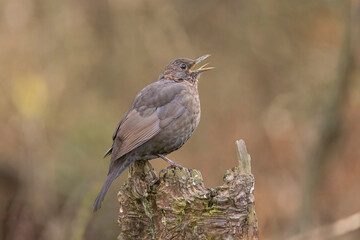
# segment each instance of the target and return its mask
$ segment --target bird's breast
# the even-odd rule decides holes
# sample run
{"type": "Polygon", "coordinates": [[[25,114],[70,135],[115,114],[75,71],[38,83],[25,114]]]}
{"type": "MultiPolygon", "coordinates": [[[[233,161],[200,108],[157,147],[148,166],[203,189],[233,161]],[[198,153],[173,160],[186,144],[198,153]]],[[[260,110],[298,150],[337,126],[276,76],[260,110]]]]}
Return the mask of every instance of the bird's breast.
{"type": "Polygon", "coordinates": [[[182,115],[172,121],[173,122],[160,132],[156,138],[156,140],[161,140],[164,152],[162,153],[169,153],[178,149],[189,139],[198,125],[200,121],[201,110],[200,109],[200,103],[199,99],[198,94],[194,94],[187,92],[182,95],[180,103],[185,107],[186,111],[184,111],[182,115]]]}

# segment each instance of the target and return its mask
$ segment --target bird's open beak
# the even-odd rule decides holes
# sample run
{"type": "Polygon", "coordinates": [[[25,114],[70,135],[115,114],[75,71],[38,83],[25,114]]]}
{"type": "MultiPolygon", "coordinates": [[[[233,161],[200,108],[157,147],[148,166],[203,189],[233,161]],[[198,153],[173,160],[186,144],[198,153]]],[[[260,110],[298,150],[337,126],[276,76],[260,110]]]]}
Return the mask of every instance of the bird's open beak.
{"type": "Polygon", "coordinates": [[[195,60],[194,64],[193,65],[190,69],[189,71],[192,72],[199,73],[207,71],[212,69],[215,67],[205,67],[210,63],[207,63],[203,65],[199,68],[195,70],[194,69],[199,63],[211,56],[212,55],[209,54],[202,56],[195,60]]]}

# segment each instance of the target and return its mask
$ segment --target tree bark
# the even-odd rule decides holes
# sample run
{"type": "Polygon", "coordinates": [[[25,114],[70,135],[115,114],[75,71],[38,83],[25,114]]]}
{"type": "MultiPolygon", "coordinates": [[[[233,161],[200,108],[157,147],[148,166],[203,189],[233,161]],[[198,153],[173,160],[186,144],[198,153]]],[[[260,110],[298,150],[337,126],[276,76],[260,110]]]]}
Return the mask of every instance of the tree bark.
{"type": "Polygon", "coordinates": [[[227,171],[223,177],[224,185],[214,188],[205,188],[201,174],[198,170],[171,168],[166,170],[158,178],[151,166],[143,161],[137,161],[130,168],[129,178],[117,194],[120,205],[118,222],[121,230],[118,239],[124,240],[129,239],[246,239],[250,240],[258,239],[258,227],[255,209],[254,194],[254,179],[250,167],[250,156],[246,150],[245,143],[241,140],[237,142],[239,162],[239,166],[227,171]]]}

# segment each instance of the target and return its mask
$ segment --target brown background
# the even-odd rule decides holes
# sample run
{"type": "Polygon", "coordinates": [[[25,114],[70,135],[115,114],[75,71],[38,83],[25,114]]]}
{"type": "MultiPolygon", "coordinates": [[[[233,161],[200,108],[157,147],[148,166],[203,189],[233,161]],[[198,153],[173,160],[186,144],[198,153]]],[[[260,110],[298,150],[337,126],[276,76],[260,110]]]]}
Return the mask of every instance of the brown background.
{"type": "MultiPolygon", "coordinates": [[[[216,69],[202,75],[199,85],[202,108],[202,119],[196,132],[184,147],[169,157],[181,165],[201,171],[207,185],[212,187],[221,184],[224,171],[236,165],[235,140],[243,138],[252,157],[252,170],[256,179],[255,196],[261,239],[286,239],[310,225],[310,229],[332,222],[360,211],[360,87],[359,48],[360,10],[358,1],[265,0],[249,1],[238,0],[228,1],[140,1],[90,0],[70,1],[2,0],[0,7],[0,239],[115,239],[119,230],[116,222],[118,207],[116,191],[126,178],[126,173],[122,174],[110,190],[100,211],[92,214],[92,204],[107,172],[108,159],[102,159],[102,155],[111,144],[111,135],[136,94],[146,85],[156,80],[170,59],[181,57],[195,58],[208,53],[213,54],[209,60],[216,69]]],[[[360,239],[360,229],[337,239],[345,240],[360,239]]],[[[157,171],[167,165],[159,159],[151,161],[157,171]]]]}

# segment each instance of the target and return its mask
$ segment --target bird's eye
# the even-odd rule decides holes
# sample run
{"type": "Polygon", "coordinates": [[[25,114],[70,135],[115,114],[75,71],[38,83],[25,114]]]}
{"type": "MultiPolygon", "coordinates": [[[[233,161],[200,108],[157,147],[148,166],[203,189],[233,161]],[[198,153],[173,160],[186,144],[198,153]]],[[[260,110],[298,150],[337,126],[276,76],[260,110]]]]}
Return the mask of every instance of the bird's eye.
{"type": "Polygon", "coordinates": [[[186,63],[185,65],[184,63],[180,65],[181,70],[182,69],[186,69],[187,68],[186,63]]]}

